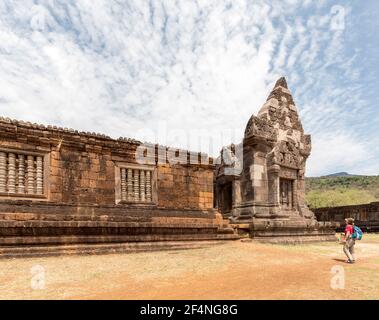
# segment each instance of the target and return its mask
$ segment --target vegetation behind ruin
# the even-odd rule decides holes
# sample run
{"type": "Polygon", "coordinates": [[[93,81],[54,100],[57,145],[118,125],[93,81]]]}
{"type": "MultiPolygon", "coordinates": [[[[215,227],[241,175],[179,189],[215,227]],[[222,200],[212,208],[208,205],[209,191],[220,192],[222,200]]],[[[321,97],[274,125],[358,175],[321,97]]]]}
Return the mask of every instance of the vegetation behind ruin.
{"type": "Polygon", "coordinates": [[[364,204],[376,201],[379,201],[379,176],[328,176],[326,177],[318,177],[306,178],[306,201],[311,208],[330,207],[348,205],[364,204]]]}

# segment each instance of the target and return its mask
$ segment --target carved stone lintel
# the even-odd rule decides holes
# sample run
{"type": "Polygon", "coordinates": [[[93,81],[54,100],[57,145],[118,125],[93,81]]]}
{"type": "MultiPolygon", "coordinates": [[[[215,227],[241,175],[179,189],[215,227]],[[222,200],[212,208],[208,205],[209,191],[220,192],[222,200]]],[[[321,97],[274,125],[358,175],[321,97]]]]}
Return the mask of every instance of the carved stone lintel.
{"type": "Polygon", "coordinates": [[[249,137],[250,136],[261,137],[268,140],[277,140],[277,135],[278,135],[277,131],[274,127],[272,122],[265,117],[258,117],[252,116],[249,120],[249,121],[246,127],[245,134],[245,138],[249,137]]]}

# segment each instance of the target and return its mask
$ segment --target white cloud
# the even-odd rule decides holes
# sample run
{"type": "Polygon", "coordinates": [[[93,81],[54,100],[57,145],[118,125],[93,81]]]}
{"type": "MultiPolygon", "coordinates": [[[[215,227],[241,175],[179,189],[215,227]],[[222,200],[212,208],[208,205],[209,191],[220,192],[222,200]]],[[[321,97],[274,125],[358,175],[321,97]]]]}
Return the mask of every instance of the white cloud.
{"type": "MultiPolygon", "coordinates": [[[[359,174],[361,157],[351,156],[349,162],[342,161],[341,152],[349,152],[349,143],[353,152],[375,154],[372,141],[360,146],[362,135],[351,121],[355,117],[364,118],[367,114],[362,85],[358,83],[364,75],[355,57],[344,53],[346,32],[329,30],[330,9],[325,1],[317,3],[288,0],[272,5],[270,1],[179,1],[63,1],[3,1],[0,5],[0,114],[14,118],[90,131],[102,132],[115,137],[122,136],[143,139],[147,132],[158,132],[162,126],[170,130],[184,130],[188,135],[149,137],[163,143],[168,142],[186,148],[193,139],[189,135],[199,131],[205,140],[212,137],[214,144],[210,151],[215,155],[222,145],[240,141],[249,116],[258,111],[278,76],[286,75],[301,114],[307,133],[311,133],[315,144],[309,172],[315,174],[347,168],[359,174]],[[329,139],[337,148],[324,159],[329,139]],[[302,12],[301,6],[312,11],[312,16],[302,12]],[[349,79],[347,84],[339,78],[342,73],[349,79]],[[326,165],[321,168],[317,163],[321,159],[326,165]]],[[[191,143],[192,150],[201,148],[191,143]]]]}
{"type": "MultiPolygon", "coordinates": [[[[341,171],[346,171],[356,175],[360,163],[362,167],[358,174],[368,173],[369,174],[374,174],[374,172],[366,172],[364,167],[369,159],[372,157],[372,153],[370,149],[370,144],[362,140],[348,132],[335,132],[333,133],[326,133],[318,135],[313,140],[313,151],[307,164],[307,174],[310,176],[324,175],[333,172],[337,168],[341,168],[341,171]]],[[[379,169],[378,165],[375,169],[379,169]]]]}

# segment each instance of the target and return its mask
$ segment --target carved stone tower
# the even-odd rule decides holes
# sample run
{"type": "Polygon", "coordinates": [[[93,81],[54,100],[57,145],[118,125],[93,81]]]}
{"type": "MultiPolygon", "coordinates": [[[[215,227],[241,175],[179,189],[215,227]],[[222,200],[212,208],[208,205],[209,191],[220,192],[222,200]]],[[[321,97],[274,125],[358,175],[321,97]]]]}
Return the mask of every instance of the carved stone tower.
{"type": "Polygon", "coordinates": [[[334,231],[329,224],[325,225],[317,222],[314,214],[308,208],[305,202],[305,185],[304,181],[305,165],[311,150],[311,137],[304,133],[295,104],[286,82],[285,78],[280,78],[276,83],[266,102],[256,116],[252,115],[248,122],[245,130],[243,142],[239,145],[233,145],[223,149],[222,163],[216,168],[216,204],[223,214],[229,216],[232,222],[249,231],[252,238],[273,242],[291,242],[302,241],[335,240],[334,231]],[[226,153],[234,160],[224,162],[226,153]]]}

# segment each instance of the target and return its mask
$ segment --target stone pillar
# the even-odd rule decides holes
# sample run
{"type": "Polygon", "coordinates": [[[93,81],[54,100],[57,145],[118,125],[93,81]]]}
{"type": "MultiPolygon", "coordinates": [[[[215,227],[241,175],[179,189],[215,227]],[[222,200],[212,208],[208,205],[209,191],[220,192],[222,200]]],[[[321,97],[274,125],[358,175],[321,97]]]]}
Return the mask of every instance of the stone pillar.
{"type": "Polygon", "coordinates": [[[215,190],[214,193],[214,207],[219,210],[220,210],[220,185],[217,183],[216,182],[214,189],[215,190]]]}
{"type": "Polygon", "coordinates": [[[27,158],[27,193],[30,194],[34,194],[34,156],[28,155],[27,158]]]}
{"type": "Polygon", "coordinates": [[[142,170],[140,172],[140,187],[139,185],[140,193],[140,200],[142,201],[146,201],[145,188],[145,172],[146,171],[142,170]]]}
{"type": "Polygon", "coordinates": [[[5,152],[0,152],[0,192],[4,192],[3,193],[7,192],[6,183],[6,176],[7,170],[6,172],[7,162],[7,157],[5,152]]]}
{"type": "Polygon", "coordinates": [[[25,193],[25,156],[21,154],[19,154],[18,157],[18,193],[23,194],[25,193]]]}
{"type": "Polygon", "coordinates": [[[269,203],[279,207],[280,204],[280,183],[279,178],[280,166],[278,165],[273,165],[268,168],[268,173],[269,193],[269,203]]]}
{"type": "Polygon", "coordinates": [[[16,193],[16,155],[13,153],[9,153],[8,156],[8,184],[7,182],[8,188],[8,192],[11,193],[16,193]]]}
{"type": "Polygon", "coordinates": [[[233,207],[235,206],[239,206],[241,203],[241,194],[240,181],[236,179],[234,179],[232,183],[233,193],[233,207]]]}
{"type": "Polygon", "coordinates": [[[42,195],[43,193],[43,160],[42,156],[37,156],[36,159],[36,192],[38,195],[42,195]]]}
{"type": "Polygon", "coordinates": [[[305,205],[305,182],[304,178],[305,168],[301,168],[298,172],[298,179],[294,181],[294,205],[302,207],[306,206],[305,205]]]}
{"type": "Polygon", "coordinates": [[[121,168],[121,199],[122,201],[126,201],[127,199],[127,191],[126,170],[125,168],[121,168]]]}
{"type": "Polygon", "coordinates": [[[127,200],[129,201],[133,201],[134,197],[133,184],[133,179],[132,175],[133,171],[132,169],[127,169],[127,200]]]}
{"type": "Polygon", "coordinates": [[[134,186],[134,201],[138,201],[140,200],[139,193],[139,170],[135,169],[134,171],[133,169],[134,186]]]}
{"type": "Polygon", "coordinates": [[[149,170],[147,171],[146,172],[146,201],[150,202],[152,201],[152,197],[151,180],[151,171],[149,170]]]}

